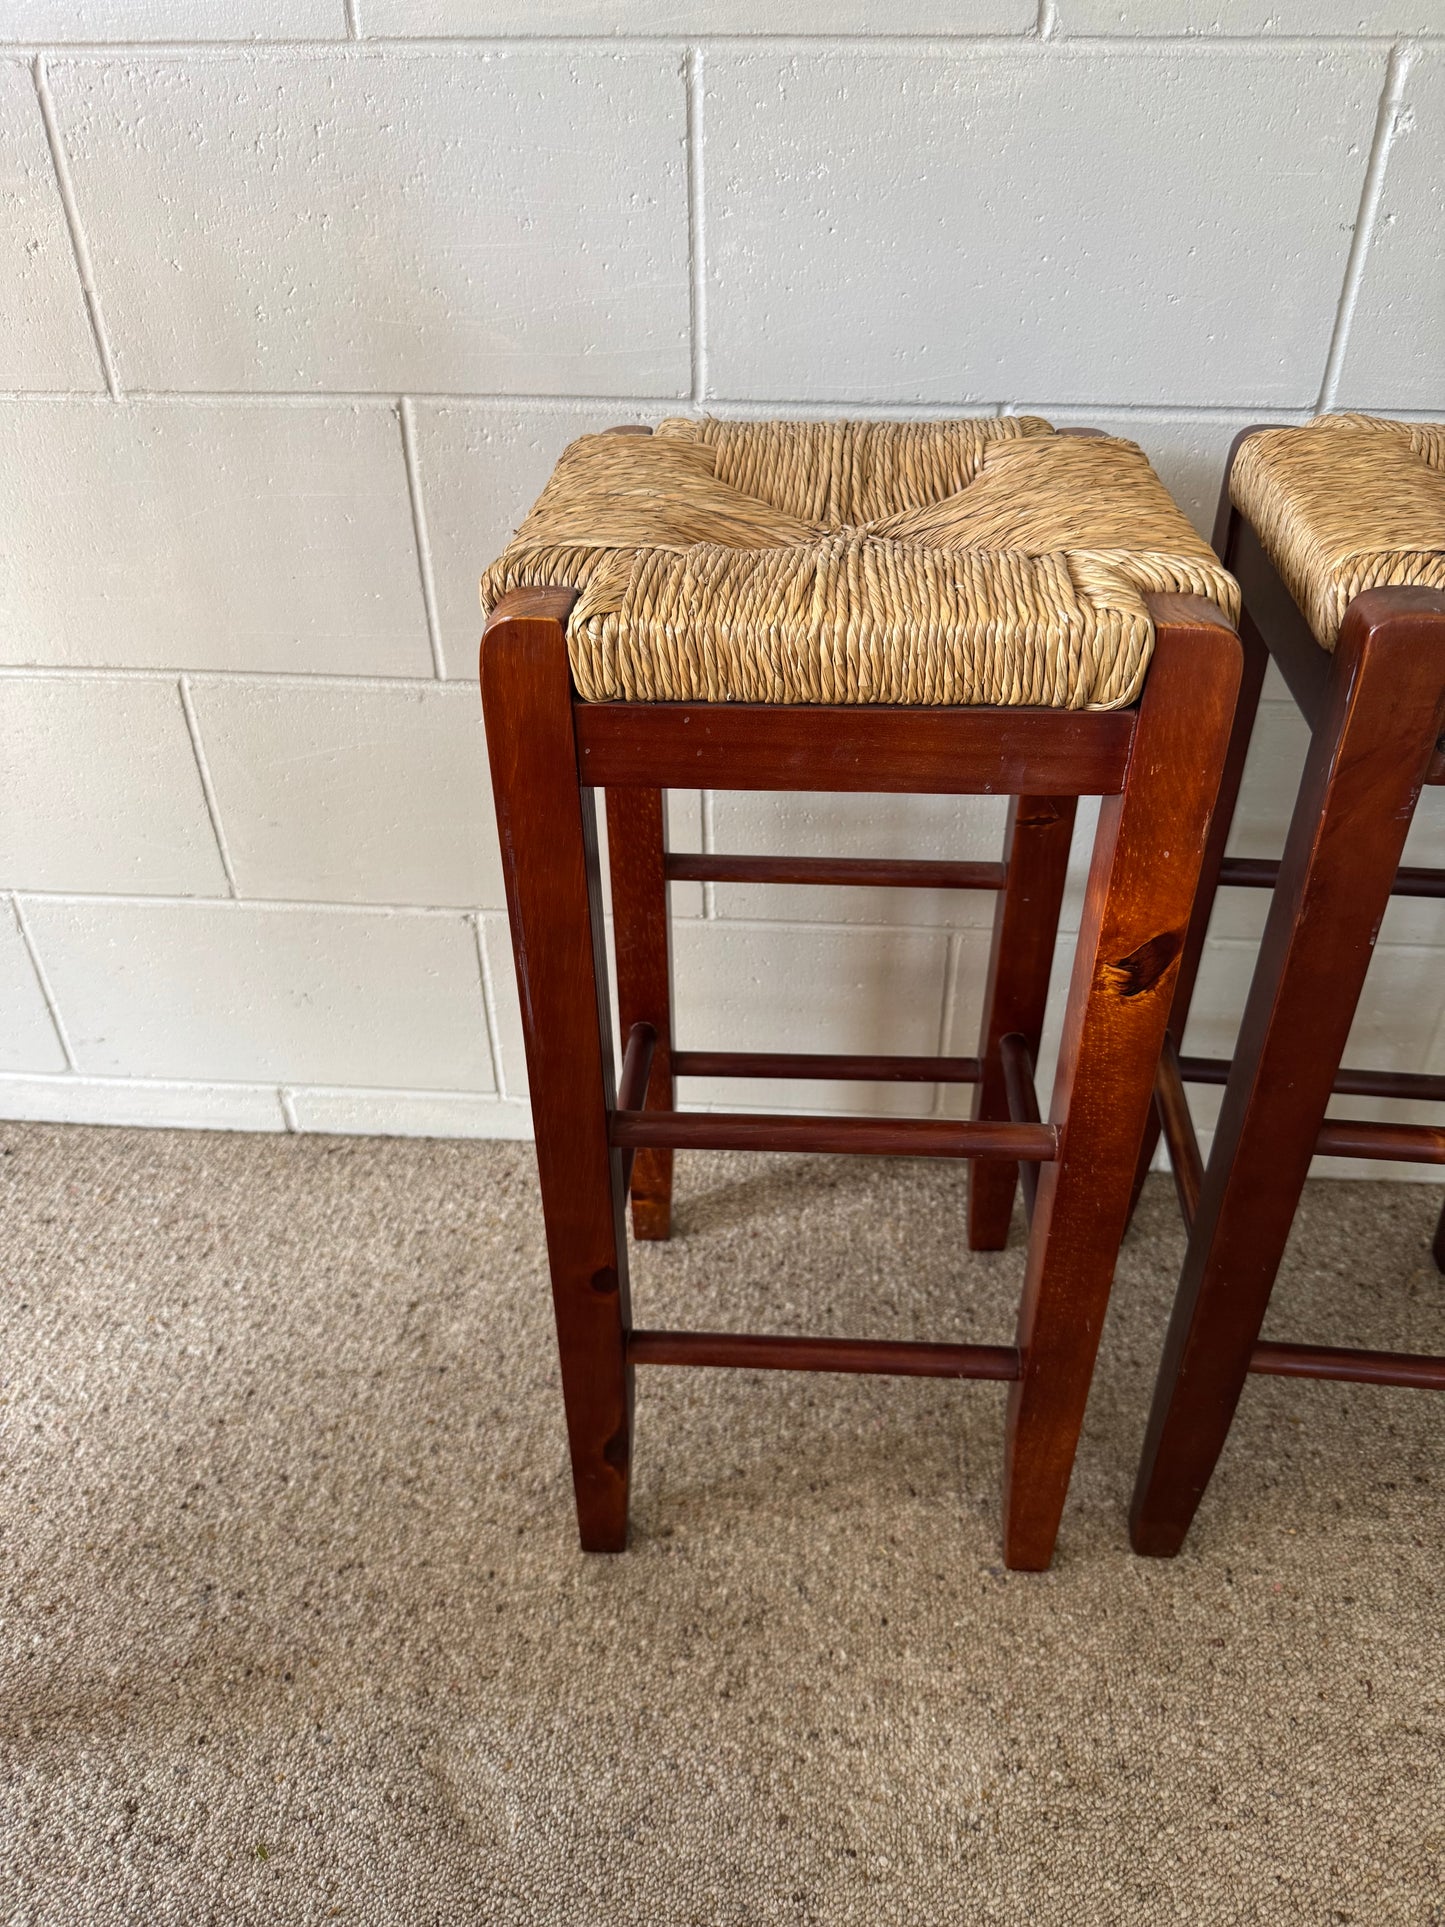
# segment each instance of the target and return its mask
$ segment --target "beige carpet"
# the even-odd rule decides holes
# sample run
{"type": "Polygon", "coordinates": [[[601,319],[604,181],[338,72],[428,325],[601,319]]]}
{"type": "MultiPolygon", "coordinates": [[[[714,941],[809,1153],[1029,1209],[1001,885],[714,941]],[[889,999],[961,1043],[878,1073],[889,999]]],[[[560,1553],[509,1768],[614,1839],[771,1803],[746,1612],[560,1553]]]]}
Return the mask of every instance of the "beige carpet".
{"type": "MultiPolygon", "coordinates": [[[[1056,1568],[1043,1578],[1007,1574],[998,1562],[999,1387],[653,1370],[640,1380],[634,1549],[615,1560],[575,1552],[531,1153],[522,1146],[0,1127],[3,1276],[0,1916],[7,1924],[610,1923],[1437,1922],[1445,1918],[1445,1574],[1441,1567],[1444,1404],[1423,1394],[1257,1382],[1187,1554],[1171,1565],[1133,1559],[1121,1523],[1180,1241],[1167,1180],[1155,1180],[1125,1255],[1056,1568]]],[[[683,1160],[679,1238],[636,1258],[643,1321],[1008,1338],[1021,1256],[969,1257],[960,1240],[961,1173],[947,1166],[734,1158],[683,1160]]],[[[1424,1186],[1313,1185],[1273,1323],[1292,1336],[1440,1349],[1445,1295],[1426,1251],[1438,1195],[1424,1186]]]]}

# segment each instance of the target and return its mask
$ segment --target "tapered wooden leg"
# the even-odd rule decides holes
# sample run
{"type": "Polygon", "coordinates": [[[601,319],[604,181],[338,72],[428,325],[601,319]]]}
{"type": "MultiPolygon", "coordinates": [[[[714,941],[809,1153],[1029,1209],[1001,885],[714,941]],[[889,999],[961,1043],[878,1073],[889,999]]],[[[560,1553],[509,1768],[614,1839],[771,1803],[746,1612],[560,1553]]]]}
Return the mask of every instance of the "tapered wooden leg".
{"type": "MultiPolygon", "coordinates": [[[[666,844],[663,791],[630,786],[606,791],[620,1031],[625,1039],[637,1022],[651,1025],[657,1037],[647,1088],[646,1108],[663,1110],[675,1109],[672,1067],[670,917],[664,866],[666,844]]],[[[633,1234],[642,1241],[669,1238],[674,1154],[670,1148],[642,1148],[635,1154],[631,1182],[633,1234]]]]}
{"type": "Polygon", "coordinates": [[[1439,617],[1423,617],[1405,591],[1376,590],[1357,598],[1347,613],[1303,776],[1195,1217],[1153,1403],[1131,1515],[1131,1537],[1138,1552],[1171,1557],[1181,1545],[1222,1450],[1265,1313],[1421,785],[1445,716],[1439,617]]]}
{"type": "Polygon", "coordinates": [[[1120,1240],[1126,1225],[1131,1185],[1225,751],[1240,673],[1240,645],[1221,616],[1195,598],[1153,598],[1157,638],[1123,793],[1102,802],[1049,1116],[1061,1132],[1058,1159],[1041,1167],[1019,1320],[1020,1376],[1011,1389],[1007,1417],[1004,1538],[1008,1565],[1043,1570],[1051,1558],[1066,1494],[1120,1240]]]}
{"type": "MultiPolygon", "coordinates": [[[[1168,1028],[1177,1049],[1181,1049],[1237,803],[1269,658],[1266,644],[1246,611],[1238,628],[1243,654],[1240,688],[1218,796],[1203,856],[1195,901],[1181,959],[1168,1028]]],[[[1151,1105],[1135,1174],[1130,1206],[1131,1220],[1160,1139],[1160,1119],[1157,1105],[1151,1105]]],[[[1230,564],[1239,519],[1229,504],[1226,474],[1219,523],[1224,532],[1219,554],[1230,564]]]]}
{"type": "MultiPolygon", "coordinates": [[[[1024,796],[1011,799],[1005,841],[1008,876],[996,908],[979,1047],[981,1074],[975,1089],[972,1115],[977,1119],[1004,1120],[1009,1114],[999,1043],[1013,1031],[1025,1036],[1033,1059],[1038,1056],[1077,799],[1024,796]]],[[[1000,1250],[1007,1241],[1018,1174],[1018,1165],[977,1160],[969,1173],[968,1242],[974,1250],[1000,1250]]]]}
{"type": "Polygon", "coordinates": [[[632,1398],[631,1371],[625,1360],[625,1332],[630,1321],[620,1157],[608,1144],[613,1072],[592,792],[579,790],[564,623],[572,598],[552,590],[506,601],[527,611],[493,620],[482,641],[482,697],[522,1014],[580,1539],[585,1551],[621,1551],[626,1544],[632,1398]]]}
{"type": "Polygon", "coordinates": [[[1445,1273],[1445,1207],[1438,1219],[1431,1247],[1433,1259],[1438,1269],[1445,1273]]]}

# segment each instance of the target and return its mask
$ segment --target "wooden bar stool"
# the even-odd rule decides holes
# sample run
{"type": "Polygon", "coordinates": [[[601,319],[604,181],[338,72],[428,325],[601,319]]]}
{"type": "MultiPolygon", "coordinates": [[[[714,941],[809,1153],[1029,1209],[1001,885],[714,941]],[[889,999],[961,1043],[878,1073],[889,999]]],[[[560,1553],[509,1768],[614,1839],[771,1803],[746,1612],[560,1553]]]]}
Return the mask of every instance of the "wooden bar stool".
{"type": "Polygon", "coordinates": [[[1045,1568],[1055,1543],[1237,687],[1234,586],[1130,443],[1059,436],[1032,418],[928,423],[672,422],[575,442],[483,587],[482,694],[523,1019],[577,1509],[583,1548],[618,1552],[626,1542],[635,1365],[737,1366],[993,1379],[1009,1383],[1005,1540],[1010,1565],[1045,1568]],[[1020,1166],[1033,1220],[1017,1336],[1012,1344],[949,1344],[637,1329],[630,1313],[623,1209],[630,1189],[639,1236],[667,1236],[676,1147],[932,1156],[979,1161],[969,1229],[975,1245],[1002,1245],[1020,1166]],[[979,1060],[680,1052],[672,1039],[666,883],[687,877],[910,884],[927,881],[1000,892],[979,1060]],[[1005,865],[669,856],[663,840],[663,791],[670,788],[1012,795],[1005,865]],[[675,1108],[674,1078],[699,1074],[977,1083],[974,1120],[692,1114],[675,1108]],[[1032,1077],[1077,795],[1103,797],[1052,1103],[1042,1119],[1032,1077]],[[606,790],[623,1050],[614,1090],[593,798],[606,790]]]}
{"type": "MultiPolygon", "coordinates": [[[[1445,896],[1445,870],[1399,867],[1421,785],[1445,783],[1445,428],[1339,415],[1305,427],[1250,429],[1234,443],[1215,544],[1242,586],[1244,669],[1241,697],[1159,1075],[1157,1101],[1190,1237],[1150,1419],[1130,1522],[1136,1551],[1169,1557],[1179,1550],[1220,1454],[1249,1372],[1445,1389],[1445,1358],[1260,1341],[1259,1334],[1312,1155],[1318,1154],[1445,1163],[1445,1129],[1325,1118],[1333,1093],[1445,1100],[1445,1077],[1341,1068],[1342,1054],[1390,894],[1445,896]],[[1313,734],[1281,862],[1230,860],[1223,855],[1265,669],[1272,654],[1313,734]],[[1180,1056],[1179,1048],[1214,895],[1220,884],[1272,887],[1274,896],[1232,1062],[1180,1056]],[[1191,1081],[1226,1085],[1207,1171],[1203,1170],[1183,1087],[1191,1081]]],[[[1434,1242],[1436,1263],[1445,1263],[1445,1218],[1434,1242]]],[[[1140,1175],[1157,1138],[1158,1121],[1146,1137],[1140,1175]]]]}

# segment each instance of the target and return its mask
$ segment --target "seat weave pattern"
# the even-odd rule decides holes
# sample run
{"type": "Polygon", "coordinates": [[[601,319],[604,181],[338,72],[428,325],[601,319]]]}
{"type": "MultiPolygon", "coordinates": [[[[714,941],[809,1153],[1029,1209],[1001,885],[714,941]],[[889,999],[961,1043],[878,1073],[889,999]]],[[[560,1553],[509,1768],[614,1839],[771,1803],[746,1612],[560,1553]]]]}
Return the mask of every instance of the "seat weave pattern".
{"type": "Polygon", "coordinates": [[[567,628],[573,680],[583,699],[1121,707],[1139,694],[1154,641],[1144,595],[1159,590],[1204,595],[1235,617],[1236,586],[1170,498],[1139,449],[1125,440],[1064,438],[1035,417],[918,423],[666,420],[653,435],[588,436],[570,446],[509,547],[482,579],[485,608],[513,587],[555,585],[580,591],[567,628]]]}
{"type": "Polygon", "coordinates": [[[1250,521],[1321,645],[1333,650],[1349,601],[1366,589],[1385,586],[1445,587],[1445,424],[1423,424],[1346,414],[1321,417],[1304,427],[1271,429],[1252,434],[1240,447],[1231,476],[1231,500],[1250,521]]]}

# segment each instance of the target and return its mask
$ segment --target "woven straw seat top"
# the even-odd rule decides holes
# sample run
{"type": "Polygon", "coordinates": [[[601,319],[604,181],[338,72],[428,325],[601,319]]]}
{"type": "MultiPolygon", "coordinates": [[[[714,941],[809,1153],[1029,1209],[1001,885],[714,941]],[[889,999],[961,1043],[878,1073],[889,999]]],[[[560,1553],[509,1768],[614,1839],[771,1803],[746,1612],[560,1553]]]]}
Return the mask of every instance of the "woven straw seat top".
{"type": "Polygon", "coordinates": [[[1324,648],[1334,648],[1348,603],[1363,590],[1390,585],[1445,588],[1445,425],[1402,422],[1357,415],[1324,416],[1304,427],[1269,429],[1251,435],[1241,446],[1230,479],[1234,504],[1247,518],[1324,648]]]}
{"type": "Polygon", "coordinates": [[[1130,442],[1062,437],[1037,418],[927,422],[665,421],[653,435],[588,436],[569,447],[515,538],[482,579],[483,604],[490,608],[512,587],[554,585],[579,590],[567,630],[573,679],[582,698],[800,703],[1009,704],[1112,709],[1138,696],[1154,641],[1145,594],[1165,590],[1206,596],[1235,618],[1236,587],[1130,442]]]}

